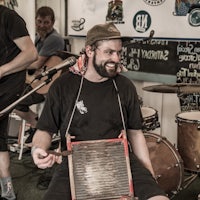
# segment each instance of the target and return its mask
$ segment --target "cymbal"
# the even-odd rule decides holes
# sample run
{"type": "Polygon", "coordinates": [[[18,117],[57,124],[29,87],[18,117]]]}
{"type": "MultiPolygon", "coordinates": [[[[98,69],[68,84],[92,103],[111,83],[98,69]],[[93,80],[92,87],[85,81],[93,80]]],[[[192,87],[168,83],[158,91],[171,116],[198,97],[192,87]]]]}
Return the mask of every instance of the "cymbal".
{"type": "Polygon", "coordinates": [[[186,94],[193,93],[200,93],[200,84],[192,84],[182,83],[178,83],[176,84],[167,84],[157,85],[149,86],[142,88],[143,90],[151,92],[166,93],[182,93],[186,94]]]}

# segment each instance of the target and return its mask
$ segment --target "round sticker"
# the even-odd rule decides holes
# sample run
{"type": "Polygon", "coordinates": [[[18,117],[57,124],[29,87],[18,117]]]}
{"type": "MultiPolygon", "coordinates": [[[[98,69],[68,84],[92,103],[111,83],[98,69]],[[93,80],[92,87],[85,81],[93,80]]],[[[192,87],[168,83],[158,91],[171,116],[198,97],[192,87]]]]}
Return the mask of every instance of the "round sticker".
{"type": "Polygon", "coordinates": [[[155,6],[159,5],[165,2],[165,0],[145,0],[143,1],[149,5],[154,6],[155,6]]]}

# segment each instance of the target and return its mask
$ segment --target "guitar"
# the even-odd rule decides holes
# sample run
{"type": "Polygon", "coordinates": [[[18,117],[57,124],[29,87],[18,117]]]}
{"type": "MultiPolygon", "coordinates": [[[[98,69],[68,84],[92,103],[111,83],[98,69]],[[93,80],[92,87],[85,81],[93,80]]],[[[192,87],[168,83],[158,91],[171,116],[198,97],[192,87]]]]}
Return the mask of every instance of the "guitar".
{"type": "MultiPolygon", "coordinates": [[[[33,88],[37,87],[38,86],[46,80],[48,79],[48,76],[45,76],[40,79],[40,80],[38,79],[34,80],[36,76],[42,73],[43,72],[47,71],[63,61],[59,56],[51,56],[46,62],[44,65],[45,66],[45,70],[42,68],[35,71],[33,75],[26,74],[26,83],[30,84],[32,87],[33,88]]],[[[47,84],[42,87],[36,91],[37,93],[42,94],[47,94],[48,91],[51,85],[54,81],[56,79],[63,73],[63,70],[58,70],[56,74],[54,74],[51,81],[47,84]]]]}

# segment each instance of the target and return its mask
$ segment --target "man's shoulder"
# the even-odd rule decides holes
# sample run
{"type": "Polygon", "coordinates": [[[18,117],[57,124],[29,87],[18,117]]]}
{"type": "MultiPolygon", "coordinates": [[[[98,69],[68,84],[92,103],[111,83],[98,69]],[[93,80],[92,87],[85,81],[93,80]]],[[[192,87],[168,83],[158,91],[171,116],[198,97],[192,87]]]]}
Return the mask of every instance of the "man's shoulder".
{"type": "Polygon", "coordinates": [[[116,77],[116,81],[124,83],[124,82],[130,84],[128,83],[132,83],[131,80],[122,74],[118,74],[116,77]]]}
{"type": "Polygon", "coordinates": [[[61,33],[60,35],[55,29],[50,33],[52,34],[48,34],[50,35],[46,38],[51,38],[52,39],[53,38],[59,40],[64,40],[62,36],[61,37],[61,33]]]}
{"type": "Polygon", "coordinates": [[[55,82],[57,82],[58,85],[62,85],[61,86],[66,84],[67,83],[73,84],[73,83],[77,84],[77,80],[78,82],[81,78],[81,76],[77,75],[72,73],[67,70],[67,71],[61,74],[59,78],[57,78],[55,82]]]}

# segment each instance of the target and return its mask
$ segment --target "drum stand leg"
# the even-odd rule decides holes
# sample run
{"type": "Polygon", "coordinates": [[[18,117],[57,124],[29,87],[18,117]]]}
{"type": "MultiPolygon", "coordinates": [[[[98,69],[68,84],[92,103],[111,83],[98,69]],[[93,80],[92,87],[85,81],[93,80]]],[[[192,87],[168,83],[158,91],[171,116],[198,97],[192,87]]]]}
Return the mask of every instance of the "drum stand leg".
{"type": "Polygon", "coordinates": [[[188,178],[187,177],[184,181],[183,189],[187,188],[198,176],[198,172],[197,174],[191,174],[188,178]]]}

